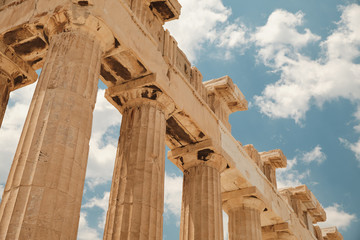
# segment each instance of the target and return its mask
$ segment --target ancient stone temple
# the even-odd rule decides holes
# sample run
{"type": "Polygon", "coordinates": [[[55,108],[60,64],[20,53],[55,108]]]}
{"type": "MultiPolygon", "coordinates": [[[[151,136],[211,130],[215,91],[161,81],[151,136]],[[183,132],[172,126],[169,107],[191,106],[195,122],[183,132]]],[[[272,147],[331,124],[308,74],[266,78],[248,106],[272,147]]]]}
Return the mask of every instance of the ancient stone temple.
{"type": "Polygon", "coordinates": [[[0,125],[5,114],[10,92],[37,81],[35,91],[4,191],[0,208],[0,240],[39,240],[76,240],[88,155],[93,113],[99,77],[107,87],[105,98],[123,114],[104,234],[106,240],[161,240],[163,229],[165,145],[170,148],[168,157],[184,174],[180,235],[180,240],[223,240],[223,228],[228,227],[230,240],[287,239],[309,240],[314,239],[343,239],[336,228],[320,229],[315,223],[326,220],[326,215],[320,203],[306,186],[277,190],[276,169],[286,167],[286,158],[281,150],[258,152],[253,145],[242,146],[231,134],[231,127],[228,120],[230,113],[247,110],[247,102],[243,94],[228,76],[203,82],[201,72],[189,62],[185,54],[178,48],[176,40],[163,27],[163,23],[179,18],[181,7],[177,0],[0,0],[0,125]],[[222,226],[222,210],[229,215],[229,226],[222,226]],[[35,71],[41,68],[42,72],[38,80],[35,71]]]}

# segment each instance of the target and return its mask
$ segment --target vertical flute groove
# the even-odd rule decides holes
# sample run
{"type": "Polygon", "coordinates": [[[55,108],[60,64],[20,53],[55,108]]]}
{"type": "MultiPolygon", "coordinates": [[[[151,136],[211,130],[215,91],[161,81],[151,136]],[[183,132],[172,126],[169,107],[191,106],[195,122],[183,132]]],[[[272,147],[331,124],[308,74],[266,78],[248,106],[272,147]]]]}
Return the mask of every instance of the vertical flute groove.
{"type": "Polygon", "coordinates": [[[220,180],[220,174],[218,170],[212,167],[210,167],[204,164],[199,164],[184,171],[183,190],[180,233],[180,240],[195,240],[199,239],[216,240],[223,240],[222,227],[222,216],[221,203],[220,180]]]}
{"type": "Polygon", "coordinates": [[[244,207],[245,206],[236,208],[228,210],[229,218],[229,240],[261,240],[262,238],[261,230],[260,213],[259,209],[244,207]]]}
{"type": "Polygon", "coordinates": [[[90,138],[92,113],[97,95],[92,86],[97,86],[100,69],[101,48],[98,41],[86,34],[79,31],[62,33],[54,36],[51,41],[44,67],[35,91],[10,172],[0,207],[0,239],[76,239],[78,222],[87,162],[88,145],[90,138]]]}
{"type": "Polygon", "coordinates": [[[117,153],[109,202],[109,207],[104,234],[104,239],[110,240],[115,239],[130,240],[145,239],[161,240],[162,236],[162,226],[163,205],[165,150],[165,115],[158,103],[144,100],[145,101],[128,106],[124,110],[117,153]]]}

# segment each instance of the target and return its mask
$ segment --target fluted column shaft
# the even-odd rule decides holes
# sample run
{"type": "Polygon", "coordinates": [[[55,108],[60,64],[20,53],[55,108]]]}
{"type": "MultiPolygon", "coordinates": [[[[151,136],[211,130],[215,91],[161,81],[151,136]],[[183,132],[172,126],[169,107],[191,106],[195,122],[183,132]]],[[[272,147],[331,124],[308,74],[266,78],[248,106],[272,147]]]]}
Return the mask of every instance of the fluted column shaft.
{"type": "MultiPolygon", "coordinates": [[[[223,227],[222,214],[221,197],[220,174],[218,169],[208,165],[204,161],[204,164],[199,164],[189,168],[184,171],[182,204],[181,215],[180,236],[180,240],[198,240],[202,239],[211,240],[223,240],[223,227]]],[[[200,161],[195,158],[195,161],[200,161]]]]}
{"type": "Polygon", "coordinates": [[[264,208],[264,205],[262,201],[256,198],[246,197],[247,198],[235,199],[231,199],[224,203],[224,209],[227,213],[229,218],[228,226],[229,236],[229,240],[262,240],[262,234],[260,214],[264,208]]]}
{"type": "Polygon", "coordinates": [[[254,209],[242,207],[233,210],[229,212],[229,240],[257,240],[261,239],[262,234],[261,233],[260,216],[260,212],[258,209],[254,209]]]}
{"type": "Polygon", "coordinates": [[[164,111],[162,106],[158,102],[148,99],[136,99],[128,103],[123,112],[119,141],[112,183],[108,210],[104,235],[104,239],[109,240],[119,239],[124,240],[162,240],[163,209],[164,205],[164,176],[165,154],[165,138],[166,124],[164,111]]]}
{"type": "Polygon", "coordinates": [[[9,98],[10,92],[9,84],[6,77],[2,76],[2,75],[0,70],[0,127],[1,127],[5,113],[7,106],[9,98]]]}
{"type": "Polygon", "coordinates": [[[0,208],[0,240],[12,240],[16,239],[37,240],[76,239],[87,161],[92,122],[92,115],[96,98],[97,88],[100,70],[100,63],[102,51],[98,40],[90,35],[79,30],[75,30],[54,35],[51,39],[46,61],[36,88],[10,172],[8,178],[0,208]]]}

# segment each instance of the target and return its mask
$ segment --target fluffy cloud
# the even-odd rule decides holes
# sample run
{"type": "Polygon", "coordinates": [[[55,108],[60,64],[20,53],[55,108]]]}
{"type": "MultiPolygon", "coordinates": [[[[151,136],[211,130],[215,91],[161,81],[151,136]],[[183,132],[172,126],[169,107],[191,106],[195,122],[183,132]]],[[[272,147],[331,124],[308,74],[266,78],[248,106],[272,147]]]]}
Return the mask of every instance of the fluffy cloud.
{"type": "Polygon", "coordinates": [[[11,93],[9,102],[2,125],[0,131],[0,184],[5,183],[9,172],[18,143],[25,120],[35,87],[35,84],[22,88],[11,93]]]}
{"type": "Polygon", "coordinates": [[[294,14],[288,12],[284,10],[275,10],[269,17],[265,26],[259,27],[253,35],[253,40],[260,49],[258,53],[261,60],[268,65],[276,67],[280,67],[288,61],[287,55],[294,55],[299,50],[311,42],[319,40],[319,36],[312,34],[309,29],[305,29],[305,33],[299,33],[296,28],[303,24],[303,20],[304,14],[301,12],[294,14]]]}
{"type": "Polygon", "coordinates": [[[326,208],[325,209],[327,215],[327,219],[326,222],[322,223],[317,223],[322,227],[328,227],[335,226],[339,229],[345,230],[349,227],[351,223],[357,219],[355,214],[346,213],[342,208],[340,205],[335,203],[335,204],[326,208]]]}
{"type": "Polygon", "coordinates": [[[166,173],[165,174],[165,191],[164,195],[165,199],[164,205],[165,209],[165,214],[169,214],[169,213],[173,214],[178,217],[180,217],[181,211],[182,190],[183,177],[182,176],[170,175],[166,173]]]}
{"type": "Polygon", "coordinates": [[[85,212],[81,212],[80,215],[79,227],[78,231],[78,235],[77,240],[90,240],[88,239],[95,240],[100,240],[101,238],[98,233],[97,230],[90,227],[89,226],[87,220],[87,216],[85,212]]]}
{"type": "MultiPolygon", "coordinates": [[[[270,15],[266,24],[253,31],[237,20],[230,22],[231,9],[224,6],[221,0],[201,1],[181,0],[182,10],[181,20],[168,22],[166,26],[176,38],[180,46],[192,61],[196,60],[197,55],[204,45],[210,44],[221,49],[222,58],[231,58],[235,48],[242,51],[253,43],[258,49],[257,55],[258,61],[263,63],[280,76],[278,82],[267,85],[260,96],[254,96],[255,103],[262,113],[273,118],[293,118],[298,124],[304,119],[307,112],[314,104],[321,107],[324,102],[344,98],[349,100],[356,104],[360,103],[360,65],[357,60],[360,55],[360,30],[358,26],[360,11],[360,6],[356,4],[349,5],[341,8],[342,15],[337,27],[323,42],[320,37],[303,27],[305,16],[303,12],[291,13],[280,9],[275,11],[270,15]],[[316,59],[303,53],[304,48],[308,48],[312,43],[323,50],[321,56],[316,59]]],[[[356,115],[360,121],[360,114],[356,115]]]]}
{"type": "Polygon", "coordinates": [[[0,200],[1,202],[3,191],[4,193],[4,185],[0,184],[0,200]]]}
{"type": "Polygon", "coordinates": [[[259,48],[258,54],[259,60],[276,72],[280,74],[280,78],[276,83],[268,85],[260,96],[255,96],[255,102],[263,113],[274,118],[292,118],[299,124],[314,102],[320,107],[324,102],[341,98],[347,99],[357,104],[360,100],[360,64],[355,63],[360,54],[360,30],[358,26],[360,11],[360,5],[353,4],[342,8],[341,20],[337,23],[337,27],[326,40],[320,42],[324,55],[314,60],[302,53],[301,49],[311,43],[320,39],[306,28],[302,34],[298,29],[302,24],[304,16],[302,13],[293,14],[280,9],[271,14],[266,25],[257,29],[253,36],[255,43],[259,48]]]}
{"type": "Polygon", "coordinates": [[[121,115],[118,110],[113,107],[104,97],[105,90],[100,89],[98,92],[97,101],[95,106],[91,140],[90,141],[90,147],[88,165],[86,179],[87,177],[87,186],[93,187],[111,180],[112,176],[117,147],[119,133],[119,129],[121,122],[121,115]]]}
{"type": "Polygon", "coordinates": [[[319,164],[326,160],[326,156],[322,151],[322,149],[318,144],[314,149],[309,152],[303,154],[302,159],[305,163],[317,162],[319,164]]]}
{"type": "Polygon", "coordinates": [[[360,163],[360,139],[355,143],[351,143],[347,140],[342,138],[339,138],[340,142],[347,148],[354,152],[356,158],[360,163]]]}
{"type": "MultiPolygon", "coordinates": [[[[305,164],[308,165],[314,162],[318,164],[322,163],[326,159],[326,155],[322,151],[322,149],[318,144],[315,148],[308,152],[304,152],[299,154],[299,155],[292,159],[287,160],[287,168],[283,169],[277,169],[277,182],[278,188],[295,187],[304,184],[304,181],[309,177],[311,173],[309,169],[305,171],[299,171],[297,167],[305,164]]],[[[316,184],[315,182],[311,184],[316,184]]]]}
{"type": "Polygon", "coordinates": [[[105,225],[106,218],[106,214],[108,209],[110,192],[104,192],[103,195],[103,197],[101,198],[94,197],[87,201],[82,207],[82,209],[90,209],[96,207],[96,208],[100,208],[102,211],[102,215],[99,222],[98,223],[98,227],[99,229],[103,229],[105,225]]]}
{"type": "Polygon", "coordinates": [[[200,0],[196,1],[190,0],[180,0],[182,7],[180,19],[166,23],[165,27],[169,29],[171,33],[177,40],[181,49],[185,52],[190,61],[195,61],[197,53],[202,49],[204,44],[211,43],[218,47],[228,49],[226,52],[225,57],[230,58],[230,53],[229,49],[237,48],[241,48],[249,41],[246,37],[246,28],[244,25],[236,23],[229,23],[228,19],[231,14],[231,10],[223,5],[222,0],[200,0]]]}
{"type": "Polygon", "coordinates": [[[310,170],[309,170],[302,172],[296,169],[298,162],[297,158],[293,158],[295,159],[287,160],[288,164],[287,168],[283,169],[278,169],[277,172],[277,184],[278,188],[295,187],[304,184],[303,181],[310,176],[310,170]]]}

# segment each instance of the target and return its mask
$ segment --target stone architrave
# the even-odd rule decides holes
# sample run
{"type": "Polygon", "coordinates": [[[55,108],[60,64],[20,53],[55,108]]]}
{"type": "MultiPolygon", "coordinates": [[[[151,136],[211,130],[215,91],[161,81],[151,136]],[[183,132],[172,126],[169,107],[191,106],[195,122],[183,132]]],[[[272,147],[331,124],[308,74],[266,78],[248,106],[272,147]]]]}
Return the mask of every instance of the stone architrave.
{"type": "Polygon", "coordinates": [[[87,161],[92,122],[92,115],[96,98],[98,81],[100,72],[100,61],[103,50],[99,39],[88,32],[76,29],[56,34],[51,37],[45,64],[35,91],[20,140],[9,175],[0,207],[0,239],[72,239],[76,239],[87,161]]]}
{"type": "Polygon", "coordinates": [[[37,77],[36,72],[32,69],[30,65],[21,58],[0,39],[0,128],[3,121],[9,98],[11,90],[12,91],[28,85],[36,81],[37,77]]]}
{"type": "Polygon", "coordinates": [[[278,232],[277,235],[277,239],[280,240],[296,240],[296,238],[294,237],[295,236],[287,232],[278,232]]]}
{"type": "Polygon", "coordinates": [[[240,197],[227,200],[223,203],[223,207],[229,218],[228,228],[229,234],[229,240],[262,240],[262,234],[261,221],[260,216],[264,209],[265,205],[263,201],[255,197],[240,197]]]}
{"type": "Polygon", "coordinates": [[[122,120],[120,134],[110,195],[109,203],[104,234],[104,240],[120,239],[125,240],[162,240],[162,234],[164,198],[165,150],[166,117],[168,114],[167,108],[168,102],[165,95],[159,89],[148,87],[129,90],[119,93],[118,98],[121,103],[122,120]]]}

